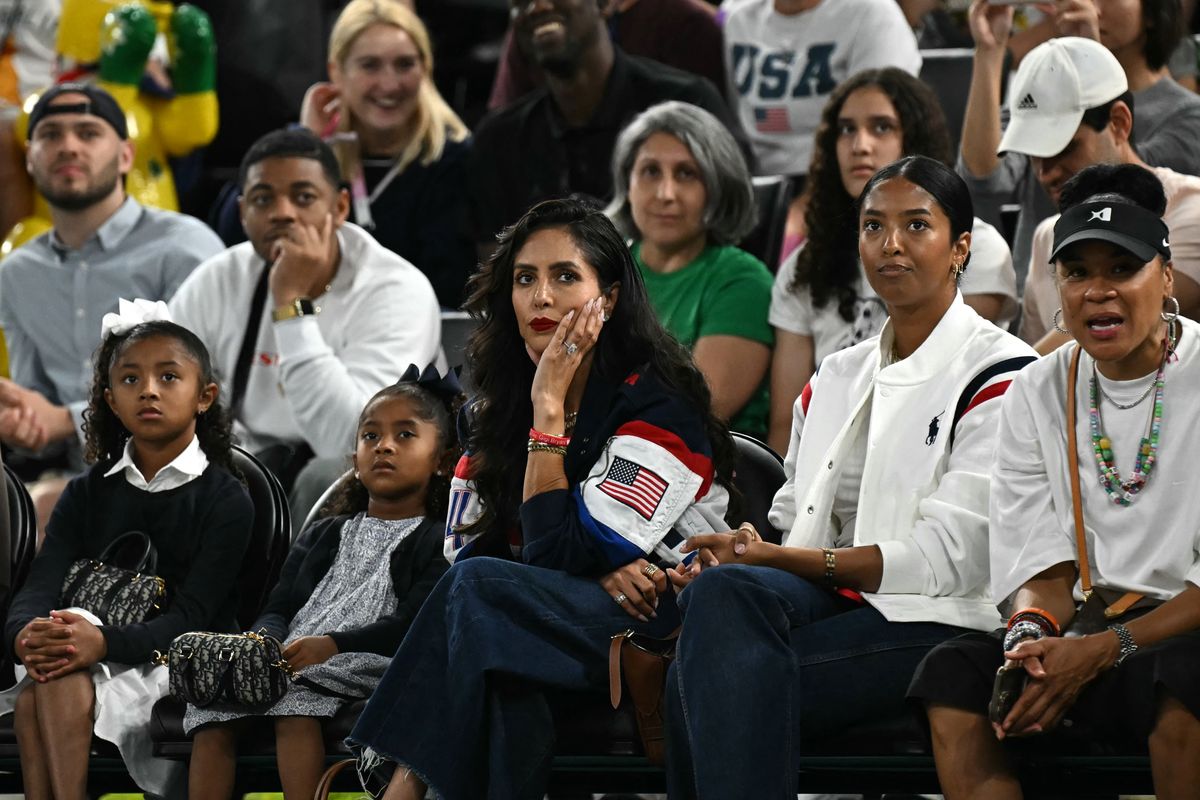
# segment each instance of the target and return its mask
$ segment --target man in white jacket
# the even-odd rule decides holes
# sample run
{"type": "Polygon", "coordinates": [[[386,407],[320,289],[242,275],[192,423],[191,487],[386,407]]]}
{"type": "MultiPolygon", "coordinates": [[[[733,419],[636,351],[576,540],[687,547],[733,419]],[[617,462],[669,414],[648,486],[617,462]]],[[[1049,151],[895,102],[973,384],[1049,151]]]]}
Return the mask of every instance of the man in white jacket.
{"type": "Polygon", "coordinates": [[[250,239],[203,262],[179,289],[169,306],[176,322],[194,331],[208,346],[221,377],[223,403],[230,409],[242,444],[260,456],[292,493],[292,509],[298,525],[319,491],[348,466],[358,414],[373,393],[398,379],[409,364],[445,366],[440,346],[440,311],[431,284],[416,267],[378,244],[367,232],[347,221],[349,203],[332,149],[308,130],[293,129],[271,132],[255,142],[242,161],[239,180],[241,221],[250,239]]]}

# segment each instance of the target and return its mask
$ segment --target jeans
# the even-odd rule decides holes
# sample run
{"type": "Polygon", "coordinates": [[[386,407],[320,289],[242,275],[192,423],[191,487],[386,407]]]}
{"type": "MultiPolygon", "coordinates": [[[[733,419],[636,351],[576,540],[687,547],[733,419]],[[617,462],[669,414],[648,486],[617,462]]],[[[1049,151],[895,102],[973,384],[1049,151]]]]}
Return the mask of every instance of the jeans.
{"type": "Polygon", "coordinates": [[[789,573],[767,567],[724,565],[703,571],[679,597],[685,620],[666,689],[668,789],[672,800],[691,798],[778,800],[797,796],[797,757],[810,743],[872,717],[896,716],[906,712],[905,691],[920,660],[933,646],[965,631],[959,627],[935,623],[892,623],[869,605],[859,605],[789,573]]]}
{"type": "Polygon", "coordinates": [[[543,688],[602,691],[607,688],[607,654],[611,636],[630,628],[654,636],[664,636],[679,624],[673,595],[660,598],[658,618],[643,624],[626,613],[594,578],[578,578],[562,572],[479,556],[456,564],[444,575],[422,607],[391,664],[347,740],[356,750],[365,749],[410,768],[445,800],[539,800],[543,797],[554,743],[553,723],[543,688]]]}

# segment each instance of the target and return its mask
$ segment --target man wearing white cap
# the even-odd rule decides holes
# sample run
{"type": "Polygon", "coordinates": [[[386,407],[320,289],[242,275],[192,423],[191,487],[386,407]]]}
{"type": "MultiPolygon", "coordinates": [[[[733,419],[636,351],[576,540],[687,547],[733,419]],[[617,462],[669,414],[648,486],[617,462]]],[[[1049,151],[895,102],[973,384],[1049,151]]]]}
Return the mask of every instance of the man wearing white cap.
{"type": "MultiPolygon", "coordinates": [[[[999,145],[999,151],[1026,154],[1041,186],[1056,205],[1062,185],[1082,168],[1098,163],[1146,165],[1135,150],[1131,139],[1136,105],[1127,89],[1125,74],[1116,58],[1098,42],[1076,37],[1064,37],[1041,44],[1027,55],[1011,85],[1012,117],[999,145]]],[[[1169,228],[1175,274],[1175,295],[1185,316],[1194,317],[1200,310],[1200,177],[1184,175],[1164,167],[1149,167],[1163,184],[1168,204],[1164,219],[1169,228]]],[[[1066,334],[1053,330],[1058,295],[1049,263],[1054,224],[1058,214],[1040,221],[1032,236],[1019,334],[1045,355],[1067,340],[1066,334]]]]}
{"type": "Polygon", "coordinates": [[[1173,84],[1158,51],[1169,52],[1178,34],[1170,20],[1179,21],[1178,0],[1146,0],[1130,4],[1095,4],[1087,0],[1060,3],[1059,31],[1079,33],[1040,44],[1024,57],[1008,91],[1009,127],[1035,132],[1001,136],[1000,94],[1003,63],[1012,25],[1012,7],[975,0],[970,10],[970,25],[976,44],[971,91],[964,121],[959,171],[967,181],[980,216],[995,220],[1003,203],[1019,202],[1021,206],[1012,250],[1019,281],[1025,281],[1035,225],[1055,212],[1054,189],[1087,164],[1116,160],[1116,155],[1091,152],[1092,139],[1084,129],[1100,134],[1108,128],[1110,110],[1118,99],[1136,114],[1125,137],[1132,157],[1189,174],[1200,174],[1200,98],[1173,84]],[[1158,11],[1153,36],[1146,18],[1153,11],[1158,11]],[[1018,124],[1018,119],[1034,120],[1032,128],[1018,124]],[[1127,32],[1136,40],[1123,45],[1127,32]]]}

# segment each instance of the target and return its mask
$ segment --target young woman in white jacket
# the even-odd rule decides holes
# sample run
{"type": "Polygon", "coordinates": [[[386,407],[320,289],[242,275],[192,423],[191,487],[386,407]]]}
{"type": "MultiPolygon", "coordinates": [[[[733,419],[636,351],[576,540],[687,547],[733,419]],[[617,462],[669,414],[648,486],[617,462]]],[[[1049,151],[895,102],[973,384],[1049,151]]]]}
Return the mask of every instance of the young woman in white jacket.
{"type": "Polygon", "coordinates": [[[890,319],[879,336],[828,357],[795,404],[794,426],[786,463],[788,480],[776,497],[771,519],[786,534],[782,547],[761,541],[748,525],[734,532],[693,537],[687,548],[699,551],[689,566],[673,571],[685,622],[668,686],[668,779],[671,798],[744,796],[774,800],[796,796],[796,756],[815,741],[869,718],[904,713],[906,688],[921,657],[938,643],[966,631],[994,629],[1000,620],[988,590],[988,472],[995,447],[1001,397],[1016,372],[1035,359],[1031,348],[987,321],[965,304],[956,286],[969,260],[973,209],[967,188],[954,172],[936,160],[914,155],[881,169],[864,188],[859,205],[859,251],[870,285],[887,304],[890,319]],[[770,736],[728,738],[748,719],[770,736]]]}

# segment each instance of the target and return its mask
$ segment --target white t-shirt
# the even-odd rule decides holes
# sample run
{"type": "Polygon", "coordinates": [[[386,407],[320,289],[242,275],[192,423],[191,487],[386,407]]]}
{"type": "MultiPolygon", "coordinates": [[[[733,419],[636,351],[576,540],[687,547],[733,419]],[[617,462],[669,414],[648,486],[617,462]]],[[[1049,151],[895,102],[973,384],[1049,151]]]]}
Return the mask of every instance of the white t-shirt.
{"type": "MultiPolygon", "coordinates": [[[[822,309],[814,306],[807,286],[796,293],[789,288],[794,278],[799,250],[785,260],[775,278],[769,314],[769,324],[779,329],[813,338],[814,363],[817,367],[826,356],[878,334],[887,318],[886,306],[873,290],[862,272],[861,263],[853,321],[848,323],[838,312],[837,301],[831,298],[822,309]]],[[[1010,252],[1004,239],[994,227],[975,217],[972,235],[971,259],[959,285],[962,295],[999,294],[1007,298],[997,326],[1006,329],[1018,306],[1015,273],[1010,252]]]]}
{"type": "Polygon", "coordinates": [[[895,0],[823,0],[815,8],[790,16],[775,12],[773,0],[735,0],[727,4],[724,27],[726,70],[731,84],[728,96],[735,99],[738,115],[757,157],[759,174],[807,174],[816,130],[827,97],[840,82],[863,69],[896,66],[916,76],[922,64],[916,40],[895,0]]]}
{"type": "MultiPolygon", "coordinates": [[[[1195,453],[1200,449],[1200,427],[1192,420],[1200,391],[1200,325],[1181,316],[1182,332],[1175,360],[1167,364],[1164,376],[1163,416],[1156,462],[1146,485],[1129,506],[1117,506],[1100,483],[1090,430],[1089,389],[1093,361],[1085,352],[1081,356],[1076,393],[1076,434],[1084,524],[1093,584],[1121,591],[1134,591],[1165,600],[1184,590],[1185,583],[1200,584],[1200,492],[1196,491],[1195,453]]],[[[1052,565],[1077,558],[1066,446],[1065,395],[1072,341],[1018,373],[1004,399],[992,473],[989,515],[991,574],[994,596],[1001,601],[1027,581],[1052,565]]],[[[1138,444],[1147,431],[1153,396],[1124,412],[1102,397],[1100,401],[1102,432],[1111,440],[1117,469],[1123,481],[1130,478],[1138,444]]],[[[1122,405],[1137,401],[1150,381],[1147,376],[1124,385],[1102,380],[1101,387],[1122,405]]]]}
{"type": "MultiPolygon", "coordinates": [[[[1163,167],[1150,167],[1163,186],[1167,202],[1164,220],[1169,229],[1173,268],[1178,273],[1200,284],[1200,177],[1182,174],[1163,167]]],[[[1054,314],[1060,305],[1057,288],[1049,261],[1053,243],[1053,228],[1059,217],[1055,214],[1039,223],[1033,235],[1023,301],[1023,311],[1019,334],[1022,339],[1033,344],[1047,334],[1052,327],[1054,314]]]]}

